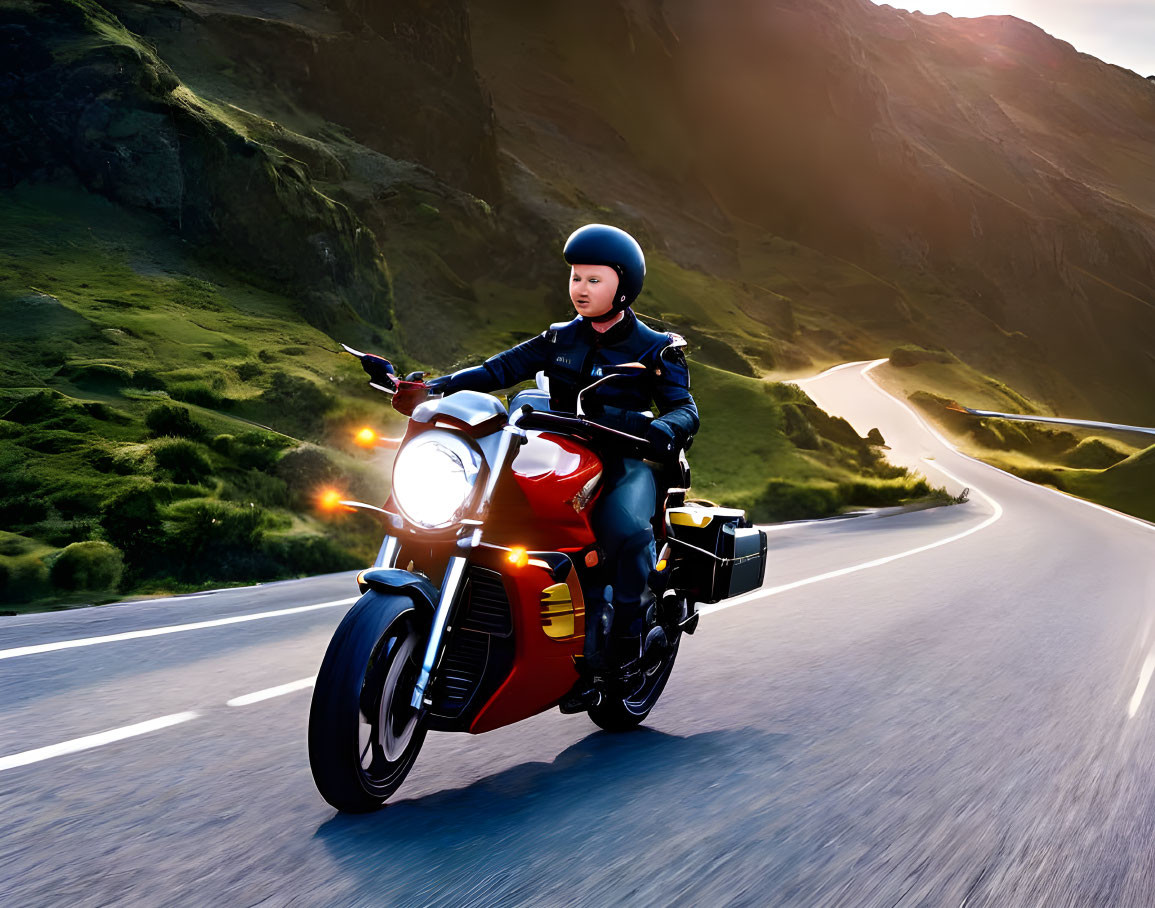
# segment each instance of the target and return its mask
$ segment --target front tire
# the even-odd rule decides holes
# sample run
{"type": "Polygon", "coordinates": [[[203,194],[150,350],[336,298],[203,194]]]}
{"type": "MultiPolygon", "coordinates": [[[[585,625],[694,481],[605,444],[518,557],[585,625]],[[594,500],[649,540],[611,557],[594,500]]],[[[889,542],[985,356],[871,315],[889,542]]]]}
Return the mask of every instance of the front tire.
{"type": "Polygon", "coordinates": [[[402,783],[412,767],[427,734],[421,716],[409,704],[428,634],[428,621],[406,596],[371,591],[361,598],[342,621],[330,643],[315,683],[309,719],[309,751],[311,770],[319,791],[326,801],[340,811],[359,813],[379,809],[402,783]]]}
{"type": "Polygon", "coordinates": [[[679,634],[656,667],[643,674],[641,685],[629,694],[618,695],[608,692],[604,694],[600,702],[588,710],[591,720],[602,729],[611,732],[622,732],[634,729],[645,720],[661,696],[672,670],[680,642],[679,634]]]}

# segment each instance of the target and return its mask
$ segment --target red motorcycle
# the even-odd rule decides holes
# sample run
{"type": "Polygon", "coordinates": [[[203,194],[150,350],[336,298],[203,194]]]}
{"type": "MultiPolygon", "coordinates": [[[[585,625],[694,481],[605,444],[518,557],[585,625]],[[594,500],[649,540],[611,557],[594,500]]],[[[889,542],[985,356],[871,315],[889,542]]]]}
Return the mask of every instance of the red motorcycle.
{"type": "MultiPolygon", "coordinates": [[[[551,413],[543,391],[520,392],[507,409],[496,396],[465,390],[415,406],[394,458],[392,491],[384,508],[348,500],[342,505],[374,512],[387,529],[374,565],[357,575],[361,597],[337,627],[317,676],[308,722],[311,770],[321,795],[340,811],[361,812],[379,808],[402,785],[429,731],[487,732],[557,706],[580,680],[587,631],[586,607],[606,585],[602,554],[589,523],[603,471],[597,451],[607,445],[644,457],[650,450],[647,441],[599,424],[583,414],[582,397],[603,381],[631,379],[638,367],[630,365],[600,379],[579,395],[577,414],[551,413]]],[[[588,716],[603,729],[620,732],[641,724],[659,699],[671,673],[683,633],[693,634],[699,620],[696,606],[759,588],[765,575],[766,537],[737,510],[686,505],[689,470],[682,453],[661,479],[655,527],[659,551],[638,658],[594,678],[588,716]]],[[[378,390],[396,393],[396,380],[378,390]]]]}

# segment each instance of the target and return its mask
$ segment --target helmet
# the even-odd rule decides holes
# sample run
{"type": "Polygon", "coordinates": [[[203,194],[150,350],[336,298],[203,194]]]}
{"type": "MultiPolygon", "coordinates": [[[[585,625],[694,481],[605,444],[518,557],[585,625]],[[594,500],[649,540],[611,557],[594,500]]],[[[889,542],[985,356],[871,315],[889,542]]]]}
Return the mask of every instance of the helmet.
{"type": "Polygon", "coordinates": [[[642,288],[646,270],[644,255],[640,246],[631,235],[616,227],[598,224],[589,224],[573,232],[565,243],[563,254],[565,261],[569,264],[605,265],[613,268],[619,276],[619,284],[612,310],[600,319],[609,319],[629,306],[638,296],[642,288]]]}

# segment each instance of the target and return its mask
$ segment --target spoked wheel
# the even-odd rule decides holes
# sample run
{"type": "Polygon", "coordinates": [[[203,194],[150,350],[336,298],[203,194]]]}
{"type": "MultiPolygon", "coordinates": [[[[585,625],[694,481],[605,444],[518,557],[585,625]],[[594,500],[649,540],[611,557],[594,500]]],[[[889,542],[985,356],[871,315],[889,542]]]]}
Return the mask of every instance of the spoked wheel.
{"type": "Polygon", "coordinates": [[[589,717],[602,729],[615,732],[626,731],[637,727],[648,715],[662,694],[672,670],[680,642],[680,634],[674,639],[661,659],[642,673],[640,679],[631,684],[632,692],[622,693],[608,692],[601,700],[599,704],[589,709],[589,717]]]}
{"type": "Polygon", "coordinates": [[[345,617],[330,644],[317,679],[310,713],[309,736],[310,763],[319,792],[333,807],[346,812],[364,812],[380,808],[406,778],[427,735],[419,713],[409,705],[428,631],[409,598],[370,592],[345,617]]]}

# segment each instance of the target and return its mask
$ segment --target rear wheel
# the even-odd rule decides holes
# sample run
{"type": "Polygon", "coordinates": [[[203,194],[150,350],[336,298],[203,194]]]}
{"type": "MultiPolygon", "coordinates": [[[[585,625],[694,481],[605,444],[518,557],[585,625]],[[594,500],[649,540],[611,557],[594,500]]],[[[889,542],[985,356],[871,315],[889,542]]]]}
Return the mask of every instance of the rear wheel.
{"type": "Polygon", "coordinates": [[[310,765],[319,791],[331,805],[345,812],[365,812],[380,808],[402,783],[412,766],[427,734],[419,713],[409,705],[428,633],[428,625],[408,597],[370,592],[349,612],[332,639],[317,678],[310,711],[309,732],[310,765]]]}
{"type": "Polygon", "coordinates": [[[680,634],[674,640],[660,660],[647,671],[642,673],[640,681],[631,684],[632,692],[621,693],[607,692],[596,706],[591,707],[588,712],[593,722],[606,731],[619,732],[631,730],[641,724],[660,698],[672,670],[680,641],[680,634]]]}

